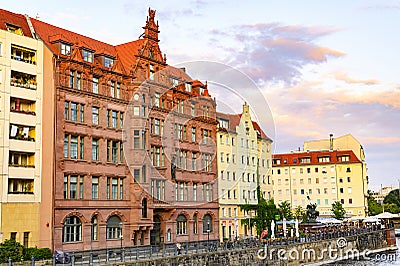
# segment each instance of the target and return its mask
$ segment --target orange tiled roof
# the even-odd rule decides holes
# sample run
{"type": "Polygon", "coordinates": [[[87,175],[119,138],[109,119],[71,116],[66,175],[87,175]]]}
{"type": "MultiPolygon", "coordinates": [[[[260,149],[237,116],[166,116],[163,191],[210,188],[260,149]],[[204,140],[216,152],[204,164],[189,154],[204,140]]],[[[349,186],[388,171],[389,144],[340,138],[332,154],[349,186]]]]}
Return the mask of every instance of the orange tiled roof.
{"type": "Polygon", "coordinates": [[[27,23],[26,18],[23,16],[25,15],[17,14],[4,10],[0,9],[0,29],[3,30],[7,31],[6,23],[7,24],[9,24],[20,27],[22,31],[24,36],[31,37],[32,39],[32,34],[27,23]]]}
{"type": "Polygon", "coordinates": [[[118,55],[118,59],[122,62],[121,63],[127,71],[130,71],[135,66],[136,60],[137,59],[135,55],[139,55],[139,50],[143,47],[145,40],[143,39],[138,39],[140,40],[133,41],[123,44],[119,45],[115,47],[116,50],[118,55]]]}
{"type": "Polygon", "coordinates": [[[276,164],[276,160],[273,160],[273,166],[284,166],[307,165],[329,164],[336,163],[362,163],[357,157],[352,150],[334,150],[332,151],[317,151],[301,152],[297,152],[282,154],[274,154],[272,159],[280,159],[280,164],[276,164]],[[347,155],[349,156],[349,161],[343,162],[339,161],[338,157],[342,156],[347,155]],[[330,157],[329,162],[319,162],[318,157],[330,157]],[[310,158],[310,163],[300,163],[300,158],[310,158]]]}
{"type": "Polygon", "coordinates": [[[117,56],[117,52],[114,46],[94,39],[65,29],[60,28],[56,26],[31,18],[31,21],[36,33],[37,33],[44,42],[46,42],[55,54],[59,54],[59,51],[52,49],[52,42],[60,40],[65,42],[92,50],[96,53],[101,53],[109,55],[115,57],[117,56]]]}

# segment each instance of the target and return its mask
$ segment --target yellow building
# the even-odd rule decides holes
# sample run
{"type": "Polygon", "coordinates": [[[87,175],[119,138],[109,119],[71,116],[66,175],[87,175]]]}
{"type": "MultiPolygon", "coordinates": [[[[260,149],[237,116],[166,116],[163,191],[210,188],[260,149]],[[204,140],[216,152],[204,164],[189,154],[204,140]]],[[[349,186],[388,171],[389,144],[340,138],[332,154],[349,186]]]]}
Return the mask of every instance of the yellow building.
{"type": "Polygon", "coordinates": [[[41,220],[40,213],[41,191],[42,131],[43,68],[43,43],[35,39],[28,22],[24,16],[15,14],[0,9],[1,24],[0,29],[0,124],[1,131],[0,136],[1,147],[0,158],[1,177],[0,184],[0,242],[9,239],[14,239],[27,247],[42,246],[40,242],[40,227],[45,225],[40,224],[41,220]]]}
{"type": "Polygon", "coordinates": [[[304,151],[298,151],[285,154],[273,154],[273,189],[275,202],[278,204],[284,201],[289,201],[293,209],[300,205],[304,210],[309,202],[308,196],[312,202],[317,204],[317,209],[320,213],[320,216],[332,216],[331,206],[334,201],[341,202],[346,211],[346,216],[365,216],[367,212],[367,193],[368,189],[367,170],[363,149],[359,142],[351,135],[342,136],[335,140],[331,134],[331,138],[327,140],[313,141],[304,143],[304,151]]]}
{"type": "Polygon", "coordinates": [[[219,207],[219,220],[220,240],[231,239],[238,237],[248,237],[256,234],[254,228],[249,229],[245,226],[241,226],[241,220],[251,218],[254,214],[250,212],[246,213],[240,210],[240,205],[247,204],[257,204],[257,167],[261,191],[264,198],[269,199],[272,195],[272,184],[270,176],[270,172],[272,163],[271,146],[272,140],[267,137],[258,124],[251,119],[248,105],[244,104],[242,114],[229,114],[217,113],[217,118],[219,122],[219,127],[217,133],[217,152],[219,207]]]}

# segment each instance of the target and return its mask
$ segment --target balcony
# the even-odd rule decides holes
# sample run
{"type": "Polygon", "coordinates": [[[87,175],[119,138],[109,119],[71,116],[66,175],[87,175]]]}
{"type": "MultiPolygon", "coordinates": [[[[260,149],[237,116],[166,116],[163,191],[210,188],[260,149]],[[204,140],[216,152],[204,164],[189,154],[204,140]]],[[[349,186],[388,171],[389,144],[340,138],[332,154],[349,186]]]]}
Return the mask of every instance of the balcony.
{"type": "Polygon", "coordinates": [[[10,151],[9,154],[9,166],[12,167],[35,168],[34,161],[35,157],[34,159],[35,154],[34,153],[30,153],[18,152],[10,151]]]}
{"type": "Polygon", "coordinates": [[[24,126],[20,125],[11,124],[10,127],[10,132],[9,139],[21,140],[26,141],[35,141],[35,127],[24,126]]]}
{"type": "Polygon", "coordinates": [[[36,65],[36,51],[21,47],[20,46],[12,45],[11,48],[11,59],[27,63],[31,64],[36,65]]]}
{"type": "Polygon", "coordinates": [[[24,73],[15,71],[12,71],[11,74],[11,83],[10,83],[12,86],[19,87],[36,90],[37,86],[36,76],[34,75],[24,73]]]}
{"type": "Polygon", "coordinates": [[[35,101],[31,101],[18,98],[11,97],[10,102],[10,112],[14,112],[19,113],[31,115],[36,115],[35,111],[36,109],[35,105],[35,101]]]}
{"type": "Polygon", "coordinates": [[[11,178],[10,178],[9,179],[8,181],[9,185],[8,190],[8,194],[34,194],[34,180],[32,179],[11,178]]]}

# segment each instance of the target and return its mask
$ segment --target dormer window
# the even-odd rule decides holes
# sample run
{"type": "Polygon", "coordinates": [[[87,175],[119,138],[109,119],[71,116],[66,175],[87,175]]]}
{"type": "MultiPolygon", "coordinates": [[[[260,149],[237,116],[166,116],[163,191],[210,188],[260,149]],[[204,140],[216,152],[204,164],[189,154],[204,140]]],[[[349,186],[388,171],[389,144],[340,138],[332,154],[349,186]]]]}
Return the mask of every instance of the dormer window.
{"type": "Polygon", "coordinates": [[[203,95],[204,93],[204,87],[200,87],[199,90],[200,95],[203,95]]]}
{"type": "Polygon", "coordinates": [[[7,30],[12,33],[20,35],[24,35],[23,34],[21,27],[14,25],[10,24],[6,24],[7,30]]]}
{"type": "Polygon", "coordinates": [[[113,66],[114,61],[115,60],[109,57],[104,57],[104,66],[110,68],[113,66]]]}
{"type": "Polygon", "coordinates": [[[154,54],[152,50],[149,50],[149,58],[152,59],[154,58],[154,54]]]}
{"type": "Polygon", "coordinates": [[[69,56],[71,53],[71,45],[65,44],[66,43],[61,43],[60,50],[61,54],[69,56]]]}
{"type": "Polygon", "coordinates": [[[84,49],[82,52],[83,54],[83,60],[86,62],[93,63],[93,52],[84,49]]]}

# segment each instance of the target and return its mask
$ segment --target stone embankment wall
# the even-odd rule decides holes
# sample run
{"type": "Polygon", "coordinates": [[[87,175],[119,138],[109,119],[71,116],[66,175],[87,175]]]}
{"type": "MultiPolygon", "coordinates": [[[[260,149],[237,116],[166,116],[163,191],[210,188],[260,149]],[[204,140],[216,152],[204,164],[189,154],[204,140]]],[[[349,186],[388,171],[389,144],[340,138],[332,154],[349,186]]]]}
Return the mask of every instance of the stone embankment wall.
{"type": "Polygon", "coordinates": [[[382,230],[347,237],[310,242],[285,245],[264,246],[263,248],[256,248],[240,250],[228,250],[198,254],[191,254],[151,259],[132,262],[118,263],[118,265],[131,266],[168,266],[210,266],[229,265],[231,266],[248,265],[256,266],[261,265],[271,265],[275,266],[280,265],[320,265],[344,259],[362,259],[376,251],[380,251],[393,249],[393,241],[387,238],[390,234],[390,230],[382,230]]]}

